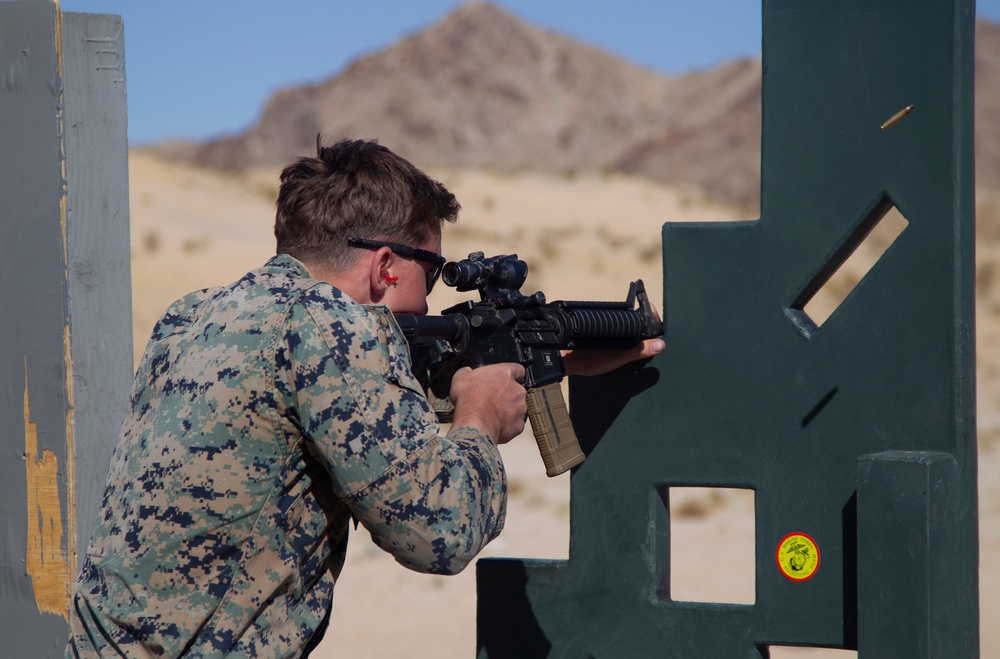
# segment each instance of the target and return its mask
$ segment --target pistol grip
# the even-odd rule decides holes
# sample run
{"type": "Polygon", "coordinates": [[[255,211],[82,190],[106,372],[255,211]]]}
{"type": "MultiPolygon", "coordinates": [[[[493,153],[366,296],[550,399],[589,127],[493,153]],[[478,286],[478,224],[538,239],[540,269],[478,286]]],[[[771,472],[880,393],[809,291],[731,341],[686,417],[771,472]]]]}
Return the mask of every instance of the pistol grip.
{"type": "Polygon", "coordinates": [[[587,458],[578,444],[559,382],[528,390],[527,395],[528,414],[536,441],[549,477],[556,476],[582,463],[587,458]]]}

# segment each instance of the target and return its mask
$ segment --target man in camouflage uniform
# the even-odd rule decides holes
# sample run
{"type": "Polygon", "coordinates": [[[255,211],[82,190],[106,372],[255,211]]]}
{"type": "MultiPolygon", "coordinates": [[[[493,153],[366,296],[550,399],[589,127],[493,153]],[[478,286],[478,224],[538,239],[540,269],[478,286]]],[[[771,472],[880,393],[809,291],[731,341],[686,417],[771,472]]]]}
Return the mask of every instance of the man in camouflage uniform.
{"type": "Polygon", "coordinates": [[[65,656],[299,657],[313,649],[326,629],[336,580],[344,561],[350,520],[365,526],[375,543],[411,570],[437,574],[457,574],[503,529],[507,483],[497,446],[523,431],[526,408],[522,366],[510,363],[458,371],[451,382],[454,422],[445,436],[410,368],[409,349],[391,313],[427,313],[426,296],[441,270],[441,223],[455,220],[459,207],[451,192],[375,142],[342,141],[282,171],[275,226],[278,256],[229,286],[195,292],[174,303],[157,323],[137,371],[128,412],[113,458],[101,510],[71,606],[71,636],[65,656]]]}

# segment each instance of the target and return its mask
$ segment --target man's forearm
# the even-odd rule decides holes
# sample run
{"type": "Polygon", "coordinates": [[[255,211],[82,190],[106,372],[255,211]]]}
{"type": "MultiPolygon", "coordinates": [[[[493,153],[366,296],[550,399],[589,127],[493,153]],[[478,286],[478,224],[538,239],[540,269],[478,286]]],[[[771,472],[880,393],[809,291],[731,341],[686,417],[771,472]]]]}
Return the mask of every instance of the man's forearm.
{"type": "Polygon", "coordinates": [[[476,428],[455,426],[448,435],[431,441],[405,464],[397,464],[385,477],[351,498],[350,505],[377,545],[394,556],[402,565],[419,572],[438,574],[457,574],[502,530],[506,511],[506,478],[498,450],[489,437],[476,428]]]}

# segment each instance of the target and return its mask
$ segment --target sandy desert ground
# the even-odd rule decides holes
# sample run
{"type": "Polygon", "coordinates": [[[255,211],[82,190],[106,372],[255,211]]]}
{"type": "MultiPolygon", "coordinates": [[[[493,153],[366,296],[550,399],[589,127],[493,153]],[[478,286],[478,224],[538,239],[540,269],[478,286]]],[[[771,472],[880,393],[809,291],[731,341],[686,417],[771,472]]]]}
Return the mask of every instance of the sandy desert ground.
{"type": "MultiPolygon", "coordinates": [[[[754,219],[708,203],[696,193],[616,176],[503,176],[471,171],[434,172],[463,202],[462,220],[445,233],[445,255],[455,259],[479,248],[505,254],[514,251],[534,265],[524,290],[544,290],[551,299],[624,299],[629,280],[642,276],[654,300],[662,299],[659,228],[664,221],[721,221],[754,219]]],[[[157,317],[172,300],[190,290],[227,283],[267,260],[273,252],[273,201],[277,188],[276,171],[233,177],[166,164],[142,152],[132,152],[130,168],[134,347],[136,360],[157,317]]],[[[331,626],[315,657],[412,657],[465,658],[475,656],[475,576],[472,567],[456,577],[423,576],[398,567],[390,557],[376,548],[362,530],[352,537],[348,560],[337,589],[331,626]]],[[[993,356],[998,324],[980,311],[979,349],[980,505],[982,657],[1000,657],[1000,608],[1000,482],[993,476],[1000,465],[1000,361],[993,356]]],[[[526,435],[503,447],[511,492],[506,530],[484,551],[485,556],[564,558],[568,557],[569,511],[569,477],[547,478],[531,437],[526,435]]],[[[719,533],[752,546],[753,530],[746,499],[693,492],[675,501],[676,531],[694,539],[719,533]]],[[[698,585],[706,599],[740,602],[748,584],[722,579],[698,585]]],[[[852,651],[772,650],[776,659],[856,657],[852,651]]],[[[712,575],[718,571],[696,569],[705,556],[695,552],[674,558],[675,570],[712,575]]],[[[432,312],[468,297],[439,286],[429,302],[432,312]]]]}

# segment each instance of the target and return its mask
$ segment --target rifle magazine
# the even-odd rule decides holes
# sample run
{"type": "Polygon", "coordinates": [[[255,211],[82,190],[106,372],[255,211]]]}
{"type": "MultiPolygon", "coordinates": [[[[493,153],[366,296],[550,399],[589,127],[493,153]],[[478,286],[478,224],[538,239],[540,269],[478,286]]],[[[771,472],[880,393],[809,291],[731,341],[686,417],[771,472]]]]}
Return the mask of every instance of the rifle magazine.
{"type": "Polygon", "coordinates": [[[547,476],[552,477],[563,473],[582,463],[587,458],[581,449],[570,419],[564,397],[559,382],[536,388],[529,389],[527,399],[528,413],[534,435],[545,466],[547,476]]]}

